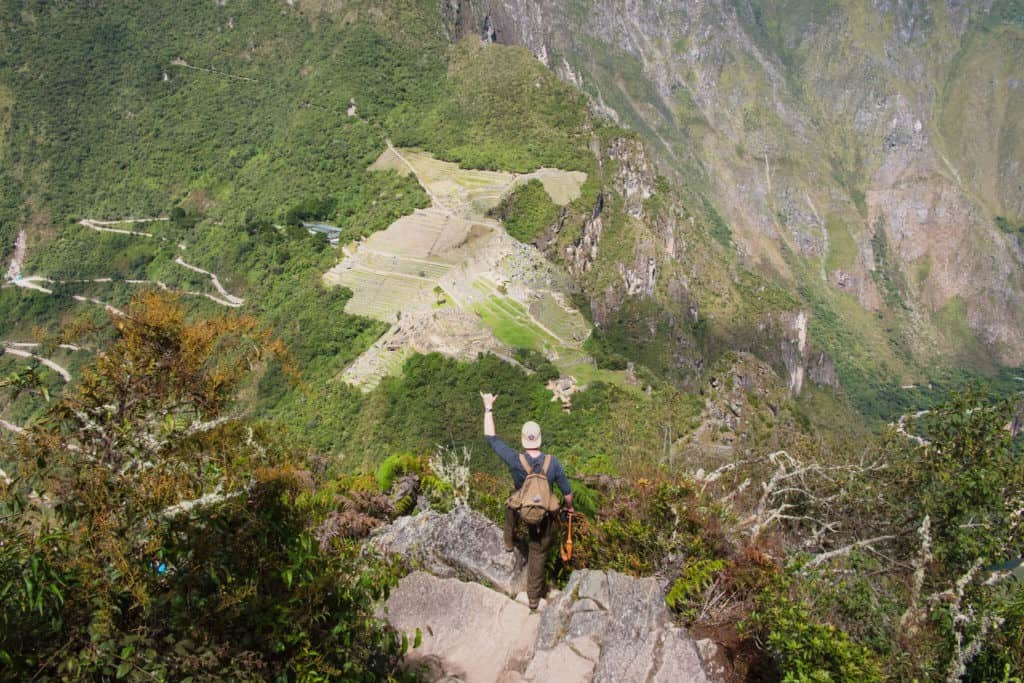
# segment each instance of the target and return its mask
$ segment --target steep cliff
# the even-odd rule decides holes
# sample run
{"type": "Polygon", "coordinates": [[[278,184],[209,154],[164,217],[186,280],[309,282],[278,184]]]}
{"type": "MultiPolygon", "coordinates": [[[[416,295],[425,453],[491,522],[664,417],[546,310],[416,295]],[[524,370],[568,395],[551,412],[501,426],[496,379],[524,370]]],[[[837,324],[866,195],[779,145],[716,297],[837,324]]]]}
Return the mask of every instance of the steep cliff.
{"type": "MultiPolygon", "coordinates": [[[[889,369],[913,376],[913,367],[956,355],[973,335],[999,363],[1024,363],[1024,254],[1016,235],[998,227],[1020,223],[1024,190],[1019,180],[1024,156],[1019,120],[1024,106],[1024,29],[1019,2],[799,2],[790,0],[600,1],[583,6],[564,0],[467,0],[448,3],[447,21],[451,35],[469,34],[485,24],[494,41],[524,45],[560,76],[590,95],[593,110],[639,133],[657,168],[698,208],[697,196],[707,198],[721,218],[713,220],[741,263],[799,293],[810,307],[812,339],[816,320],[834,316],[850,324],[867,349],[875,346],[860,321],[850,322],[850,303],[871,315],[856,314],[880,332],[889,369]]],[[[623,292],[642,297],[654,294],[664,271],[662,259],[681,261],[675,231],[653,231],[653,245],[638,237],[634,249],[619,260],[623,292]]],[[[610,146],[606,157],[618,160],[626,213],[653,228],[657,219],[643,212],[645,156],[610,146]]],[[[593,242],[593,223],[583,243],[593,242]]]]}

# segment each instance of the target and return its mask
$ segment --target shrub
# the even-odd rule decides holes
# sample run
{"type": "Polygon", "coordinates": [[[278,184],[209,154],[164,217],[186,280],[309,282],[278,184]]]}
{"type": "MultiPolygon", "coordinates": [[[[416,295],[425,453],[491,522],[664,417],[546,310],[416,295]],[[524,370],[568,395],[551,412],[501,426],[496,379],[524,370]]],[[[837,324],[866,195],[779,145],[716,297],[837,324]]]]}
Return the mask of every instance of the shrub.
{"type": "Polygon", "coordinates": [[[559,218],[560,209],[550,198],[540,181],[532,178],[528,183],[520,185],[502,199],[498,205],[489,213],[503,222],[509,234],[521,242],[530,243],[539,237],[545,229],[554,224],[559,218]]]}
{"type": "Polygon", "coordinates": [[[787,593],[787,582],[781,578],[759,594],[755,601],[755,610],[743,625],[743,630],[757,639],[772,658],[783,681],[800,682],[880,681],[884,680],[879,664],[868,650],[851,639],[848,634],[834,626],[813,621],[805,604],[791,600],[787,593]]]}

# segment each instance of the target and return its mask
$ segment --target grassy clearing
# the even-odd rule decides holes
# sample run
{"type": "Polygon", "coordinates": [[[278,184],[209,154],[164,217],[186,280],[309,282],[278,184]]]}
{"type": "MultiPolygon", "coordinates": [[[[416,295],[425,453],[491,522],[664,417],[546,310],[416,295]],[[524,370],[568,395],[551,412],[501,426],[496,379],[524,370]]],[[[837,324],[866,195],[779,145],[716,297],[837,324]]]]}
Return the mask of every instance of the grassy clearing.
{"type": "Polygon", "coordinates": [[[590,385],[596,382],[601,382],[613,385],[639,395],[644,395],[643,391],[641,386],[627,381],[625,373],[621,371],[616,371],[598,368],[588,361],[564,365],[560,361],[557,365],[564,374],[570,375],[576,379],[580,385],[590,385]]]}
{"type": "Polygon", "coordinates": [[[526,348],[541,352],[559,345],[559,341],[545,332],[530,319],[525,308],[520,304],[507,297],[492,296],[473,306],[473,310],[477,313],[500,341],[514,348],[526,348]]]}
{"type": "Polygon", "coordinates": [[[825,262],[826,269],[830,272],[838,270],[848,270],[856,265],[857,257],[857,246],[847,225],[839,214],[829,214],[826,218],[826,228],[829,238],[829,250],[825,262]]]}

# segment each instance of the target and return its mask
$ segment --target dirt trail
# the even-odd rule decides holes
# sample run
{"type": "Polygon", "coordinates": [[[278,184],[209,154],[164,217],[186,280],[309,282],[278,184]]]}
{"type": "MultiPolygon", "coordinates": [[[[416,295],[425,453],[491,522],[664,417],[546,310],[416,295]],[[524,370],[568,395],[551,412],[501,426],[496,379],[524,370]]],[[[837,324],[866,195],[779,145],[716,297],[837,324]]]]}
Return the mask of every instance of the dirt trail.
{"type": "Polygon", "coordinates": [[[214,287],[221,295],[226,300],[223,304],[234,307],[238,307],[244,304],[244,299],[230,294],[221,284],[216,274],[185,262],[180,256],[175,259],[175,263],[193,271],[207,275],[210,279],[214,287]]]}
{"type": "Polygon", "coordinates": [[[95,298],[78,295],[73,295],[72,298],[77,301],[91,303],[102,306],[109,312],[120,317],[127,317],[127,314],[122,310],[95,298]]]}
{"type": "MultiPolygon", "coordinates": [[[[226,291],[215,274],[187,263],[179,256],[174,263],[193,271],[201,273],[209,277],[215,289],[220,293],[220,297],[209,293],[173,289],[163,282],[158,280],[128,279],[123,282],[134,285],[152,284],[165,291],[175,291],[186,296],[195,296],[204,297],[222,306],[236,308],[244,304],[244,299],[232,295],[226,291]]],[[[169,221],[168,217],[155,217],[153,218],[131,218],[112,220],[81,219],[78,224],[98,232],[106,232],[151,238],[156,237],[162,241],[169,241],[164,237],[160,237],[148,232],[114,228],[109,226],[125,224],[136,224],[163,221],[169,221]]],[[[86,282],[107,283],[112,282],[114,278],[95,278],[90,280],[66,281],[70,282],[86,282]]],[[[44,287],[30,286],[30,288],[53,293],[44,287]]],[[[179,244],[179,249],[185,250],[185,245],[179,244]]]]}
{"type": "Polygon", "coordinates": [[[240,76],[217,70],[208,68],[193,66],[187,63],[184,59],[176,58],[170,62],[171,65],[220,76],[228,78],[247,82],[258,83],[258,79],[240,76]]]}
{"type": "Polygon", "coordinates": [[[63,378],[65,382],[70,382],[73,378],[68,370],[56,362],[28,351],[4,344],[3,349],[5,353],[14,356],[36,360],[41,364],[57,373],[63,378]]]}
{"type": "Polygon", "coordinates": [[[6,275],[6,279],[13,280],[19,277],[24,264],[27,250],[27,235],[25,230],[20,230],[15,240],[14,251],[6,275]]]}
{"type": "Polygon", "coordinates": [[[912,415],[906,414],[901,416],[898,421],[894,426],[897,432],[921,446],[927,446],[932,443],[928,440],[911,433],[906,430],[906,422],[908,418],[917,419],[930,413],[930,410],[921,410],[912,415]]]}
{"type": "MultiPolygon", "coordinates": [[[[4,342],[0,342],[0,345],[19,348],[39,348],[42,344],[34,342],[17,342],[8,341],[4,342]]],[[[57,347],[63,349],[73,351],[81,351],[83,347],[73,344],[58,344],[57,347]]]]}
{"type": "Polygon", "coordinates": [[[38,282],[42,282],[53,283],[54,281],[41,276],[31,276],[23,278],[19,276],[11,280],[9,284],[13,286],[39,291],[48,294],[53,294],[53,290],[38,284],[38,282]]]}
{"type": "Polygon", "coordinates": [[[413,176],[421,186],[430,198],[433,206],[441,209],[448,210],[449,208],[442,202],[438,198],[420,176],[414,167],[398,149],[394,147],[390,139],[386,140],[388,148],[397,158],[403,162],[413,176]]]}
{"type": "Polygon", "coordinates": [[[151,238],[155,236],[153,233],[108,227],[106,226],[124,223],[133,223],[148,222],[152,220],[165,220],[167,219],[130,219],[122,221],[111,222],[107,221],[99,221],[88,219],[81,219],[78,224],[98,232],[104,232],[146,237],[151,238]]]}

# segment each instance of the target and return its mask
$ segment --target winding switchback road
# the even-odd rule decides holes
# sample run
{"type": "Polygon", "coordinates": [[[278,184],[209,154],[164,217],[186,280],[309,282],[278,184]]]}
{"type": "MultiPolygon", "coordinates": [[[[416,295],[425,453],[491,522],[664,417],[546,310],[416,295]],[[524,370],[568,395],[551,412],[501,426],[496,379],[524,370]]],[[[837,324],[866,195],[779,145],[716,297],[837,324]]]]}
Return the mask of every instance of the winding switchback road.
{"type": "Polygon", "coordinates": [[[36,360],[41,364],[57,373],[63,378],[65,382],[70,382],[72,379],[70,372],[64,367],[52,360],[38,355],[20,348],[4,343],[3,347],[4,353],[19,357],[36,360]]]}

